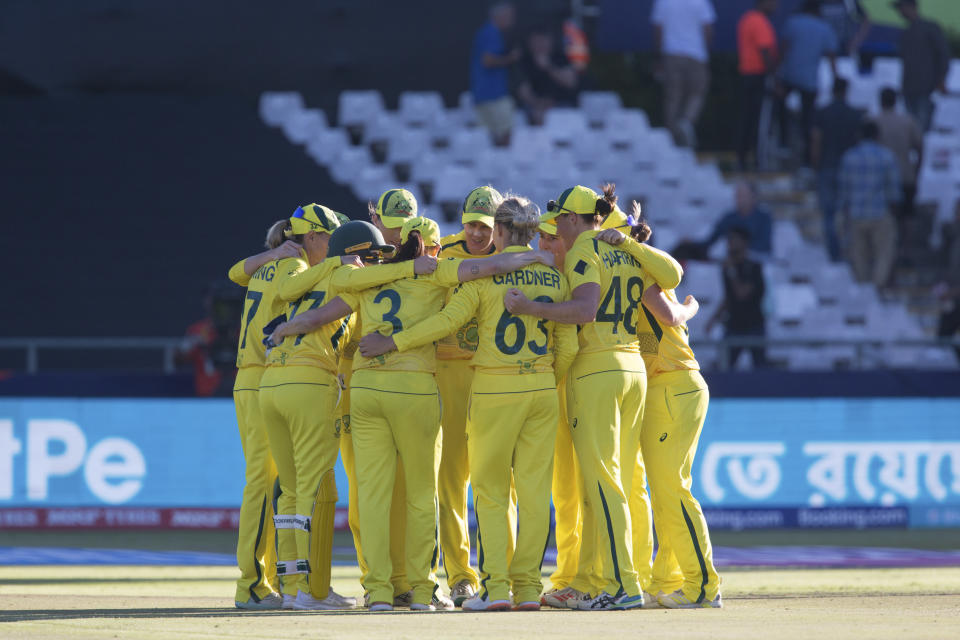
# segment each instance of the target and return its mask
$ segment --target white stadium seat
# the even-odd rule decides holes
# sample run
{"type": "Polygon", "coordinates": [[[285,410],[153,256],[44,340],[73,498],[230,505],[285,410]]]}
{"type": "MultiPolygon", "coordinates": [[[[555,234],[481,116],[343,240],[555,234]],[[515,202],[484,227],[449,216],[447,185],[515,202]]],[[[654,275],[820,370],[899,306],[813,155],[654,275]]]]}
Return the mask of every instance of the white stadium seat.
{"type": "Polygon", "coordinates": [[[619,94],[612,92],[597,92],[582,92],[579,97],[579,105],[587,120],[591,127],[599,127],[605,124],[607,116],[614,111],[623,108],[619,94]]]}
{"type": "Polygon", "coordinates": [[[421,126],[426,126],[444,112],[444,105],[441,96],[435,92],[402,92],[399,98],[398,112],[400,121],[408,125],[421,126]]]}
{"type": "Polygon", "coordinates": [[[364,125],[370,122],[378,115],[384,112],[383,98],[377,90],[367,90],[365,91],[345,91],[340,94],[338,104],[338,121],[341,126],[364,125]]]}
{"type": "Polygon", "coordinates": [[[288,115],[281,126],[287,138],[295,144],[304,144],[327,129],[327,122],[325,113],[318,109],[308,109],[296,111],[288,115]]]}
{"type": "Polygon", "coordinates": [[[302,97],[298,92],[266,92],[260,95],[259,106],[259,114],[264,123],[270,126],[281,126],[291,114],[305,109],[302,97]]]}

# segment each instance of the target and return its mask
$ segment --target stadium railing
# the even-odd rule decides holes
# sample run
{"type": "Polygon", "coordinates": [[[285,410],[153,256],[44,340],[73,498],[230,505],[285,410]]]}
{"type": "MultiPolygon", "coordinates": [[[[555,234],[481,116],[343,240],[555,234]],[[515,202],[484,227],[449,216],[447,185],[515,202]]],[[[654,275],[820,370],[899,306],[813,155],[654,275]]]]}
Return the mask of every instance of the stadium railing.
{"type": "MultiPolygon", "coordinates": [[[[814,338],[770,339],[761,337],[743,336],[718,339],[697,339],[692,341],[692,346],[706,365],[712,359],[719,370],[731,369],[730,352],[736,348],[763,348],[769,351],[788,348],[811,349],[852,349],[852,356],[849,360],[849,368],[856,370],[879,368],[896,368],[884,363],[883,350],[893,348],[916,349],[933,349],[960,348],[960,338],[897,339],[887,340],[820,339],[814,338]]],[[[0,351],[18,351],[25,354],[25,369],[28,374],[38,373],[41,369],[40,351],[83,352],[103,350],[120,351],[158,351],[158,370],[171,375],[177,370],[175,355],[183,343],[182,337],[24,337],[19,338],[0,338],[0,351]]],[[[914,362],[911,368],[924,368],[924,362],[914,362]]],[[[941,365],[933,368],[944,368],[941,360],[941,365]]]]}
{"type": "Polygon", "coordinates": [[[27,374],[36,374],[40,369],[40,350],[76,351],[90,351],[106,350],[123,351],[160,351],[160,369],[165,373],[172,373],[176,371],[175,355],[178,349],[183,343],[183,338],[143,337],[27,337],[23,338],[0,338],[0,351],[20,351],[25,353],[27,374]]]}

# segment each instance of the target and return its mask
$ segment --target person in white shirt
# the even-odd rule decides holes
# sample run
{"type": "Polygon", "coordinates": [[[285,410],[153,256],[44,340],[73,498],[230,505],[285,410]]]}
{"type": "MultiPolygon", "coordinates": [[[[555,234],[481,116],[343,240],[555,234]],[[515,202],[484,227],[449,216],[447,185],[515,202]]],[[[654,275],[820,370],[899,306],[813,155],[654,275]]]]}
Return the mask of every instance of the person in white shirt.
{"type": "Polygon", "coordinates": [[[678,145],[694,147],[696,143],[695,126],[700,114],[709,85],[708,50],[711,43],[716,15],[710,0],[655,0],[651,15],[654,31],[654,49],[660,55],[659,70],[664,86],[664,110],[666,125],[678,145]]]}

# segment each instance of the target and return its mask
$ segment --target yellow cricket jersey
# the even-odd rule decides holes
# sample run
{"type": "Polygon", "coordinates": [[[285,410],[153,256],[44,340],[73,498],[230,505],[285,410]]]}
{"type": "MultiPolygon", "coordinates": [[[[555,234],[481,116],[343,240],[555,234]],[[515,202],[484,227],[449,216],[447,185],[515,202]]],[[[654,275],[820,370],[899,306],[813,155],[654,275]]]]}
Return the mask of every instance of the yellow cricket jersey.
{"type": "MultiPolygon", "coordinates": [[[[294,336],[288,336],[276,347],[272,349],[267,357],[267,366],[301,365],[317,367],[334,374],[338,371],[338,362],[345,346],[350,339],[355,327],[355,314],[350,314],[343,318],[325,325],[311,332],[294,336]]],[[[312,288],[290,304],[287,316],[289,321],[301,312],[317,308],[335,298],[335,295],[330,295],[332,274],[340,264],[339,258],[326,260],[286,280],[286,293],[302,286],[302,282],[312,282],[312,288]]]]}
{"type": "MultiPolygon", "coordinates": [[[[503,305],[504,294],[511,288],[518,288],[531,299],[542,302],[562,302],[569,299],[570,288],[565,277],[554,268],[534,263],[516,271],[468,282],[460,285],[442,312],[414,325],[407,325],[393,336],[399,353],[413,353],[443,336],[473,317],[478,319],[479,348],[471,361],[474,367],[487,373],[504,374],[523,374],[556,370],[561,376],[573,361],[577,350],[575,326],[550,322],[527,315],[513,316],[503,305]]],[[[508,247],[505,252],[529,251],[530,247],[508,247]]]]}
{"type": "MultiPolygon", "coordinates": [[[[436,358],[442,360],[466,360],[472,358],[478,347],[477,318],[472,317],[454,331],[438,340],[436,358]]],[[[456,234],[446,236],[441,239],[441,251],[439,255],[440,259],[451,258],[467,259],[487,257],[496,253],[496,248],[492,245],[487,254],[478,256],[470,253],[467,246],[464,230],[456,234]]],[[[449,302],[453,292],[451,288],[445,301],[449,302]]]]}
{"type": "MultiPolygon", "coordinates": [[[[265,366],[265,348],[263,344],[264,330],[272,321],[286,312],[286,303],[277,296],[278,284],[303,270],[306,266],[301,260],[294,258],[287,258],[282,260],[268,262],[262,266],[249,278],[241,322],[241,326],[236,367],[241,368],[248,366],[265,366]]],[[[234,275],[234,269],[231,269],[231,280],[234,275]]]]}
{"type": "MultiPolygon", "coordinates": [[[[428,276],[412,276],[413,261],[379,266],[375,268],[407,269],[411,276],[386,284],[371,287],[363,282],[364,272],[374,267],[357,268],[351,265],[343,266],[334,272],[333,280],[337,293],[351,308],[360,312],[360,322],[365,333],[378,332],[385,336],[391,336],[441,311],[448,289],[459,282],[457,273],[461,259],[449,258],[440,262],[436,271],[428,276]]],[[[435,372],[436,355],[434,346],[430,344],[406,353],[393,352],[372,358],[365,358],[360,353],[354,355],[354,370],[366,369],[435,372]]]]}
{"type": "MultiPolygon", "coordinates": [[[[699,365],[689,344],[689,331],[687,325],[671,326],[662,325],[650,311],[641,302],[642,317],[638,322],[638,339],[649,377],[670,371],[685,370],[699,370],[699,365]]],[[[667,290],[663,293],[673,302],[678,303],[674,290],[667,290]]]]}
{"type": "Polygon", "coordinates": [[[624,250],[595,240],[598,231],[592,230],[581,233],[566,255],[564,261],[565,273],[572,291],[583,284],[592,283],[600,284],[601,294],[600,303],[594,322],[580,326],[579,337],[580,354],[609,350],[640,353],[637,341],[637,319],[642,294],[649,282],[649,277],[635,258],[624,250]]]}
{"type": "Polygon", "coordinates": [[[238,285],[246,287],[249,283],[251,279],[251,276],[247,275],[244,269],[244,264],[247,259],[242,259],[231,267],[228,273],[229,279],[238,285]]]}

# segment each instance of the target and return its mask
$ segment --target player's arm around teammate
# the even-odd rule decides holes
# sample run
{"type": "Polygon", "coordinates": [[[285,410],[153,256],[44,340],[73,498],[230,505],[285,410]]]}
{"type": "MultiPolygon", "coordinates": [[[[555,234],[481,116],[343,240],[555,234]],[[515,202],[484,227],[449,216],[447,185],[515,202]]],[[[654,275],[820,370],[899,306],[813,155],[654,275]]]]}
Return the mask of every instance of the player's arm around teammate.
{"type": "MultiPolygon", "coordinates": [[[[336,379],[337,361],[350,324],[349,318],[326,326],[315,332],[291,337],[272,348],[267,357],[267,368],[260,381],[261,411],[277,462],[281,491],[277,505],[276,527],[282,533],[278,550],[278,573],[283,576],[285,598],[293,609],[335,609],[355,607],[355,599],[341,597],[330,589],[330,579],[334,512],[337,496],[333,470],[338,450],[334,421],[339,389],[336,379]]],[[[299,207],[290,220],[290,235],[303,244],[306,263],[292,265],[281,272],[291,279],[303,272],[307,262],[317,268],[310,275],[314,286],[289,308],[290,316],[327,296],[329,291],[329,277],[340,261],[325,261],[330,235],[339,225],[335,212],[319,205],[299,207]]]]}
{"type": "Polygon", "coordinates": [[[243,609],[275,609],[282,605],[277,592],[275,538],[272,503],[273,488],[277,473],[260,413],[258,391],[264,365],[264,351],[256,330],[266,313],[259,313],[259,322],[254,322],[265,296],[271,296],[271,270],[262,268],[279,260],[299,255],[299,245],[286,240],[282,230],[289,224],[285,218],[270,227],[265,243],[268,250],[238,262],[229,272],[230,280],[248,288],[241,323],[245,330],[238,345],[238,372],[233,391],[239,431],[245,463],[245,481],[238,528],[237,561],[241,574],[236,585],[235,605],[243,609]],[[247,341],[250,324],[254,324],[254,332],[247,341]]]}
{"type": "Polygon", "coordinates": [[[629,505],[646,385],[645,367],[636,340],[636,319],[645,280],[651,278],[635,258],[597,240],[603,219],[613,212],[616,200],[612,185],[605,186],[603,197],[583,186],[571,187],[548,205],[548,212],[556,214],[557,233],[568,249],[563,268],[573,290],[571,301],[555,304],[532,301],[517,290],[508,292],[504,304],[514,313],[525,313],[560,322],[580,324],[579,351],[570,373],[567,391],[571,433],[584,481],[584,520],[594,518],[597,547],[581,546],[579,575],[573,586],[578,592],[589,592],[594,596],[579,603],[577,607],[590,610],[636,608],[645,605],[633,558],[633,537],[629,505]]]}
{"type": "Polygon", "coordinates": [[[661,605],[671,608],[721,607],[720,578],[714,566],[709,530],[699,503],[693,495],[691,469],[709,403],[709,391],[689,343],[686,322],[698,312],[698,303],[690,295],[681,305],[673,292],[652,284],[643,294],[642,305],[646,322],[638,325],[642,344],[648,344],[656,351],[648,357],[649,388],[641,433],[641,446],[650,489],[653,513],[660,545],[653,566],[651,591],[657,594],[661,605]]]}
{"type": "MultiPolygon", "coordinates": [[[[509,287],[520,286],[537,300],[563,301],[570,293],[564,277],[555,268],[533,265],[502,276],[471,282],[460,287],[442,313],[390,337],[367,335],[361,342],[361,352],[373,355],[397,346],[401,353],[421,348],[476,314],[479,322],[479,347],[473,361],[477,370],[472,385],[468,419],[468,450],[479,530],[478,537],[480,568],[482,577],[480,594],[463,602],[464,610],[497,610],[511,607],[510,594],[513,590],[513,607],[526,610],[539,608],[540,568],[549,530],[549,495],[553,459],[552,451],[559,412],[554,364],[563,369],[573,358],[576,348],[576,328],[511,314],[503,307],[503,294],[509,287]],[[511,476],[516,480],[520,527],[512,560],[507,561],[512,535],[509,515],[511,476]]],[[[507,197],[497,210],[494,237],[498,248],[508,254],[530,252],[528,245],[538,224],[538,211],[525,198],[507,197]]]]}

